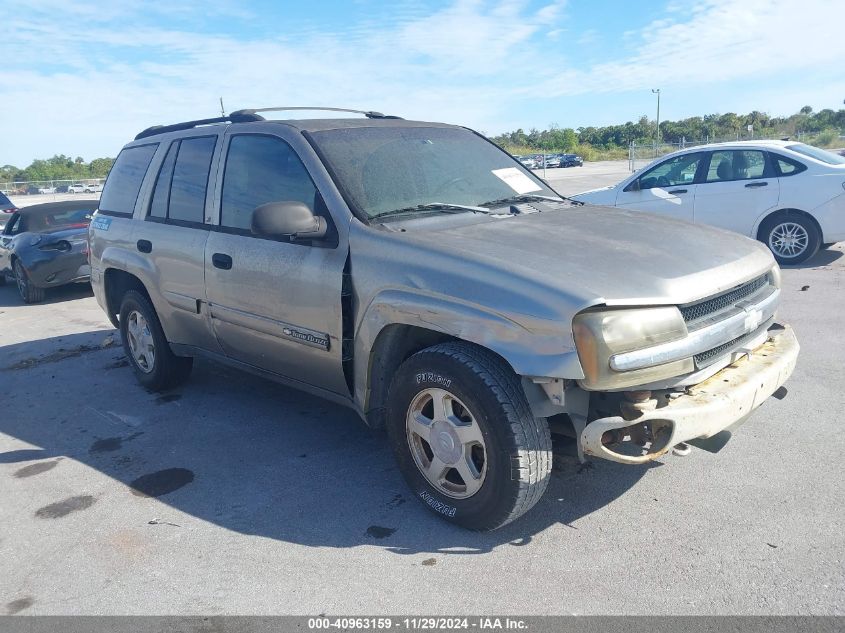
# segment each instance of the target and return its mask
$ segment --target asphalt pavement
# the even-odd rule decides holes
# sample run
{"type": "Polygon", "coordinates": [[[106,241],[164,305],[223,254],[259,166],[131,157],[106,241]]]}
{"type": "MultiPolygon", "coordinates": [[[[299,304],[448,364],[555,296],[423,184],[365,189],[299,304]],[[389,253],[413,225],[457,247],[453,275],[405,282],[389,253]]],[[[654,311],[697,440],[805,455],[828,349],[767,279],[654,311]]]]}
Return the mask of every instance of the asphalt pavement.
{"type": "MultiPolygon", "coordinates": [[[[383,433],[369,431],[350,410],[206,361],[198,361],[190,382],[168,394],[149,393],[137,384],[114,331],[85,286],[55,290],[44,304],[22,306],[13,286],[0,287],[0,612],[33,614],[845,614],[845,498],[842,494],[845,396],[845,255],[842,244],[819,254],[805,266],[784,270],[782,320],[793,325],[803,349],[784,400],[768,399],[718,455],[698,450],[686,457],[668,456],[648,466],[632,467],[597,460],[584,467],[571,458],[562,459],[543,500],[528,515],[501,530],[483,535],[451,527],[426,510],[411,496],[395,466],[383,433]]],[[[617,181],[627,173],[598,174],[602,166],[556,170],[553,181],[564,194],[617,181]]]]}

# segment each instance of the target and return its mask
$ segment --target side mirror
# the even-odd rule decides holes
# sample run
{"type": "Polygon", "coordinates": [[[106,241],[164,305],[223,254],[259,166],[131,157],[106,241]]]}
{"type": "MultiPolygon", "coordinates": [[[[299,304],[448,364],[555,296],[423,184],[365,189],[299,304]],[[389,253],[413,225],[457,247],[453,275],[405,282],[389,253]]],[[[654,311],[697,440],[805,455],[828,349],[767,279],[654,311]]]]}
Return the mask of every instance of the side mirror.
{"type": "Polygon", "coordinates": [[[254,234],[272,237],[289,237],[293,240],[321,239],[326,235],[328,227],[325,218],[316,216],[310,208],[302,202],[291,201],[270,202],[256,207],[253,213],[251,230],[254,234]]]}

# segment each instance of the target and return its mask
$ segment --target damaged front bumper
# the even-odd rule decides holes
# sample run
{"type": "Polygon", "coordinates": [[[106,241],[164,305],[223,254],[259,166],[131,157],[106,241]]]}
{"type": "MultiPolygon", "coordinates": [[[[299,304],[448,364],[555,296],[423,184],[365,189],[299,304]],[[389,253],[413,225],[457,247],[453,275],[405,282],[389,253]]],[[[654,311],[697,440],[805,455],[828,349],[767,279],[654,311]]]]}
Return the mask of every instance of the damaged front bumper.
{"type": "Polygon", "coordinates": [[[770,328],[766,342],[704,381],[681,392],[664,391],[654,392],[649,400],[652,406],[633,406],[625,408],[626,414],[601,418],[589,422],[580,434],[580,448],[584,455],[590,455],[625,464],[642,464],[660,457],[680,443],[701,438],[709,438],[726,429],[744,422],[751,412],[785,383],[794,369],[800,347],[790,326],[775,325],[770,328]],[[625,444],[636,446],[638,454],[627,454],[613,449],[621,446],[623,437],[628,440],[625,444]]]}

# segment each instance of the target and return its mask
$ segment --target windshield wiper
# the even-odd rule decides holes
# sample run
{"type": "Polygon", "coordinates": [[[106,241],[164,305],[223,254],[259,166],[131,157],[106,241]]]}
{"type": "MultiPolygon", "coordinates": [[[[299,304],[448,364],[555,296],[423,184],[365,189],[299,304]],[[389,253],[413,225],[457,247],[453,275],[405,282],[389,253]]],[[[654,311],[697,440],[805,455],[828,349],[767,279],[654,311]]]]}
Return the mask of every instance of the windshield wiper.
{"type": "Polygon", "coordinates": [[[491,201],[483,203],[483,206],[488,207],[493,207],[520,202],[526,202],[540,200],[544,201],[561,202],[568,201],[577,202],[563,196],[559,197],[554,197],[535,194],[522,194],[506,198],[491,201]]]}
{"type": "Polygon", "coordinates": [[[463,211],[469,211],[475,213],[483,213],[487,214],[492,213],[490,209],[485,207],[464,205],[452,203],[447,203],[436,202],[423,204],[382,212],[371,217],[371,219],[384,218],[384,217],[411,214],[421,211],[437,211],[445,213],[459,213],[463,211]]]}

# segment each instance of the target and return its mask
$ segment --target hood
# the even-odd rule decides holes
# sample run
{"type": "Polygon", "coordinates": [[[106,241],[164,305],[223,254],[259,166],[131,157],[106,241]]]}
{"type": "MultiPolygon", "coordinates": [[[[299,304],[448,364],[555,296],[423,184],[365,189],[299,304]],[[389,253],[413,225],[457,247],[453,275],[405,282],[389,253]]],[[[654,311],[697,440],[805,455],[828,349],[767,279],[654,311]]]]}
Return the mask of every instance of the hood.
{"type": "Polygon", "coordinates": [[[504,218],[490,218],[469,224],[427,230],[408,227],[406,237],[432,251],[445,251],[452,258],[458,252],[462,259],[472,258],[501,268],[503,274],[518,275],[581,300],[584,306],[604,303],[609,305],[684,304],[724,291],[767,272],[775,264],[772,255],[764,245],[735,233],[649,214],[606,207],[544,205],[555,210],[504,218]]]}
{"type": "Polygon", "coordinates": [[[586,191],[570,196],[572,199],[591,204],[607,205],[611,206],[615,204],[617,193],[617,185],[612,185],[586,191]]]}

